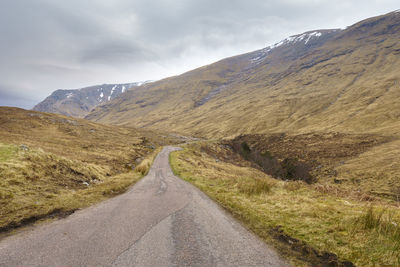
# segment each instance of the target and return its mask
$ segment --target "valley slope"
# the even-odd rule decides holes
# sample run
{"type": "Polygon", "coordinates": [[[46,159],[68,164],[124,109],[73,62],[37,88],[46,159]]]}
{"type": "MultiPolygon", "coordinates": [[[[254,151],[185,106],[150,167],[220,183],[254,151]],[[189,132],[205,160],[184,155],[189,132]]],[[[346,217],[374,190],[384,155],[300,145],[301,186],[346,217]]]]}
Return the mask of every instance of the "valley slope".
{"type": "Polygon", "coordinates": [[[344,30],[318,30],[290,37],[275,45],[261,50],[223,60],[180,75],[142,86],[94,109],[86,118],[100,122],[171,131],[208,138],[225,137],[248,133],[270,133],[277,132],[300,133],[316,131],[334,131],[354,133],[361,133],[397,134],[400,130],[400,104],[397,100],[400,96],[400,12],[393,12],[385,15],[364,20],[344,30]]]}

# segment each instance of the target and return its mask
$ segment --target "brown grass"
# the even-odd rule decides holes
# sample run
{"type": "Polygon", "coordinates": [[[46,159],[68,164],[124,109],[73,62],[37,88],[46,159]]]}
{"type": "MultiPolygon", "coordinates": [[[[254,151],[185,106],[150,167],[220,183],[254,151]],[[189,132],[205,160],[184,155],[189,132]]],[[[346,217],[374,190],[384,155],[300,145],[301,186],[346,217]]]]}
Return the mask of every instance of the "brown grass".
{"type": "Polygon", "coordinates": [[[0,229],[5,231],[50,215],[67,214],[74,211],[123,192],[147,172],[134,172],[133,168],[141,160],[141,165],[145,164],[149,167],[163,142],[168,143],[174,140],[149,132],[111,126],[106,126],[85,121],[56,115],[11,108],[0,108],[0,229]]]}
{"type": "MultiPolygon", "coordinates": [[[[78,161],[70,160],[38,150],[31,150],[27,152],[20,151],[12,158],[0,165],[0,203],[0,227],[2,231],[10,230],[27,222],[33,222],[37,219],[44,218],[49,215],[67,214],[77,209],[83,208],[123,192],[142,177],[142,173],[131,171],[107,177],[105,169],[95,165],[83,165],[78,161]]],[[[151,164],[159,149],[158,149],[143,160],[151,164]]]]}
{"type": "Polygon", "coordinates": [[[152,164],[154,160],[157,155],[162,149],[163,148],[158,148],[150,155],[142,161],[140,163],[134,170],[135,172],[139,173],[144,176],[147,175],[150,170],[152,164]]]}
{"type": "Polygon", "coordinates": [[[144,160],[135,168],[135,172],[141,173],[143,175],[147,174],[150,168],[150,161],[148,160],[144,160]]]}
{"type": "Polygon", "coordinates": [[[101,166],[107,166],[111,175],[132,170],[135,166],[137,160],[150,153],[157,147],[161,145],[175,143],[177,139],[170,135],[166,134],[159,134],[149,131],[132,128],[119,127],[99,124],[80,119],[77,119],[53,114],[30,111],[14,108],[0,108],[0,142],[19,146],[23,144],[31,148],[39,148],[43,150],[63,157],[81,161],[83,163],[89,163],[101,166]]]}

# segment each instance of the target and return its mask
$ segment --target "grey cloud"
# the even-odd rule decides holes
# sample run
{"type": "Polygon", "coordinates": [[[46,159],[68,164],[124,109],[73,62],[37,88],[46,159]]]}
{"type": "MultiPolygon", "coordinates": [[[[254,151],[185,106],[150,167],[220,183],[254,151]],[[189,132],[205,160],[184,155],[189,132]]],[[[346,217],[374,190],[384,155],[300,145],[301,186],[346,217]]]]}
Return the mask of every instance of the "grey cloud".
{"type": "Polygon", "coordinates": [[[129,64],[135,61],[139,61],[152,60],[156,55],[144,47],[137,44],[120,41],[121,42],[106,40],[92,47],[87,48],[81,52],[80,62],[85,63],[85,62],[89,63],[110,64],[116,63],[121,64],[129,64]]]}
{"type": "Polygon", "coordinates": [[[13,105],[24,107],[32,106],[54,90],[60,88],[72,88],[107,82],[129,82],[160,78],[176,74],[225,57],[262,48],[290,35],[314,29],[344,27],[368,17],[385,13],[399,8],[397,0],[364,1],[360,0],[339,0],[334,2],[326,0],[205,0],[201,1],[191,0],[68,0],[3,0],[0,12],[0,83],[4,85],[0,89],[0,105],[13,105]]]}
{"type": "Polygon", "coordinates": [[[32,99],[36,100],[40,100],[37,98],[35,99],[34,97],[30,96],[24,96],[26,95],[20,93],[19,90],[21,88],[14,88],[10,86],[4,85],[0,85],[0,106],[15,106],[23,108],[28,109],[32,107],[32,99]]]}

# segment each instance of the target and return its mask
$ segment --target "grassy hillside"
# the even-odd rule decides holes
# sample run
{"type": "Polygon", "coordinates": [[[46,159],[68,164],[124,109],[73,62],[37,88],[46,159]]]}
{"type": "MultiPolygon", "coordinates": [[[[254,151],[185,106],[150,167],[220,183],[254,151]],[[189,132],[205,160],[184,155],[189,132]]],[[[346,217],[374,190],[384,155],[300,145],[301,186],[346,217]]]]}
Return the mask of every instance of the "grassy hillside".
{"type": "Polygon", "coordinates": [[[315,40],[306,45],[297,43],[287,43],[272,49],[262,50],[224,60],[192,71],[179,76],[170,78],[150,84],[127,94],[122,97],[95,109],[87,118],[96,121],[121,125],[134,125],[157,129],[166,129],[185,134],[210,138],[232,136],[245,133],[261,133],[284,132],[301,133],[319,131],[334,131],[350,133],[369,133],[398,135],[400,129],[399,116],[400,105],[397,100],[400,96],[400,13],[390,13],[386,15],[369,19],[356,24],[344,30],[330,32],[323,34],[324,38],[315,40]]]}
{"type": "Polygon", "coordinates": [[[310,184],[317,182],[336,192],[338,196],[346,196],[364,200],[383,199],[400,203],[400,165],[398,160],[400,151],[398,138],[377,135],[363,134],[346,134],[334,132],[330,133],[318,133],[295,135],[282,134],[260,135],[243,135],[231,140],[221,142],[246,159],[254,163],[253,167],[263,171],[278,179],[285,180],[302,180],[310,184]]]}
{"type": "Polygon", "coordinates": [[[124,191],[129,186],[145,174],[149,164],[160,145],[176,142],[176,137],[158,135],[148,131],[139,131],[135,129],[101,125],[83,120],[51,114],[12,108],[0,107],[0,230],[8,230],[20,225],[48,216],[64,215],[124,191]],[[137,172],[133,171],[137,167],[137,172]]]}

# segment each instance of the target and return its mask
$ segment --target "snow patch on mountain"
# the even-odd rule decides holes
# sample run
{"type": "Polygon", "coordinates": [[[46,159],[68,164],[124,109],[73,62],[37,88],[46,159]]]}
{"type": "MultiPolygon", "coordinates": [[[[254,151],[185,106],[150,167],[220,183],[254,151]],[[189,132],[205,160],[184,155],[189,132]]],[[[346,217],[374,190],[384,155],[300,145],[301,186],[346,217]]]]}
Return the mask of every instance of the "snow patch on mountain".
{"type": "Polygon", "coordinates": [[[315,37],[317,38],[323,35],[321,34],[323,33],[317,31],[313,32],[309,32],[298,35],[294,35],[287,38],[269,47],[271,51],[273,49],[281,46],[284,45],[292,44],[304,41],[304,44],[307,44],[311,39],[315,37]]]}
{"type": "Polygon", "coordinates": [[[307,38],[306,36],[303,37],[308,39],[306,39],[305,44],[307,44],[310,40],[311,38],[315,37],[319,37],[323,34],[320,32],[315,32],[308,34],[307,38]]]}
{"type": "Polygon", "coordinates": [[[116,85],[112,87],[110,95],[111,96],[114,92],[117,87],[117,85],[116,85]]]}
{"type": "Polygon", "coordinates": [[[328,33],[332,33],[337,31],[341,29],[333,29],[331,30],[326,30],[316,31],[304,32],[306,33],[290,36],[288,37],[279,42],[269,46],[263,49],[254,57],[251,60],[252,63],[258,63],[262,61],[271,51],[279,47],[298,44],[306,46],[309,45],[309,41],[315,40],[328,33]]]}

